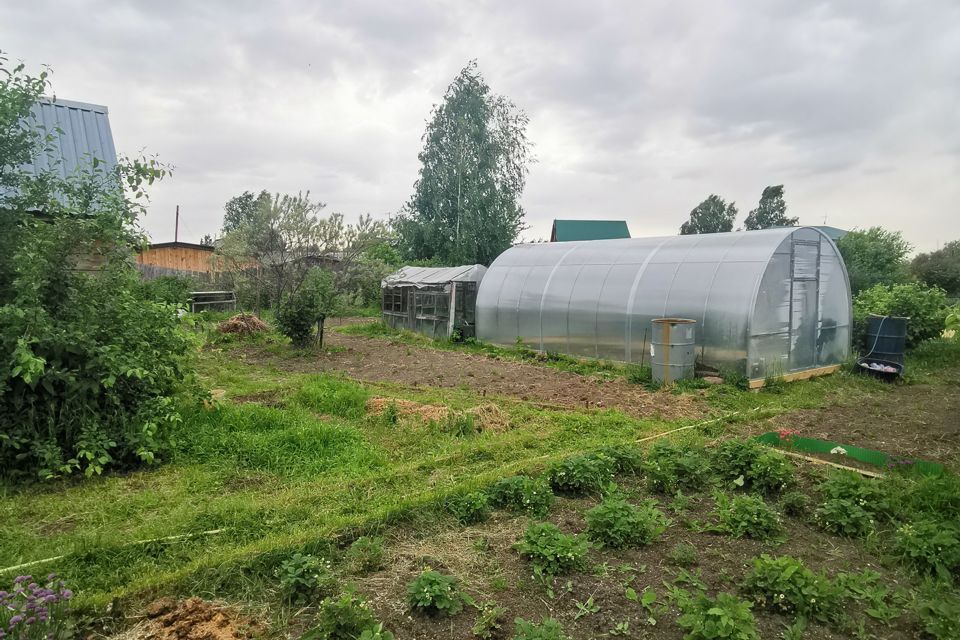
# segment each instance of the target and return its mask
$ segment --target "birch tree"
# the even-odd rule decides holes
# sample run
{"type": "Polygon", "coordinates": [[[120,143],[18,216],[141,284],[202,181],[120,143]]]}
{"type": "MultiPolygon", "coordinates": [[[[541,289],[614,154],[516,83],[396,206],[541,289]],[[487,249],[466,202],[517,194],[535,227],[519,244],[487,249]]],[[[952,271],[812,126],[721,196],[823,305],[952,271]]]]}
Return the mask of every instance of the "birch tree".
{"type": "Polygon", "coordinates": [[[423,138],[424,146],[418,157],[422,163],[412,196],[394,222],[401,249],[407,259],[452,264],[477,263],[488,264],[515,241],[524,227],[524,212],[520,202],[532,156],[531,145],[526,136],[528,117],[505,97],[493,94],[479,72],[475,61],[471,61],[458,75],[448,88],[441,104],[435,107],[423,138]]]}

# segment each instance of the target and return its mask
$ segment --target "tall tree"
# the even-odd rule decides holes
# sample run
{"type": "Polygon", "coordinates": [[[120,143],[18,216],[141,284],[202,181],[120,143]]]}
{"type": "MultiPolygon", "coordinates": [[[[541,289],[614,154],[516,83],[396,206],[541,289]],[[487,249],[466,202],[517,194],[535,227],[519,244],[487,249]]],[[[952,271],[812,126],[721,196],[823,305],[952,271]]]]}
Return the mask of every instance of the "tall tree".
{"type": "Polygon", "coordinates": [[[750,231],[775,227],[796,226],[799,218],[786,216],[787,206],[783,196],[784,190],[783,185],[767,186],[763,191],[757,208],[750,211],[745,221],[745,228],[750,231]]]}
{"type": "Polygon", "coordinates": [[[689,220],[683,223],[680,229],[680,235],[715,233],[732,231],[734,222],[738,213],[736,206],[733,202],[727,203],[717,195],[712,194],[691,211],[689,220]]]}
{"type": "Polygon", "coordinates": [[[271,195],[263,189],[257,196],[249,190],[228,200],[224,207],[224,216],[222,226],[222,236],[237,229],[245,223],[253,221],[258,210],[265,206],[269,206],[272,201],[271,195]]]}
{"type": "Polygon", "coordinates": [[[524,213],[519,201],[531,161],[531,145],[526,138],[527,116],[505,97],[493,94],[479,72],[475,61],[471,61],[457,76],[447,90],[442,103],[435,107],[423,138],[424,146],[418,157],[422,164],[412,197],[394,221],[401,248],[408,260],[431,260],[449,264],[468,263],[488,264],[514,242],[523,228],[524,213]]]}
{"type": "Polygon", "coordinates": [[[879,227],[873,227],[864,231],[854,230],[841,237],[837,244],[846,265],[854,294],[879,284],[889,285],[903,282],[907,279],[906,258],[912,248],[899,231],[889,231],[879,227]]]}
{"type": "Polygon", "coordinates": [[[956,240],[946,244],[943,248],[933,252],[920,254],[912,261],[911,270],[915,277],[921,281],[931,286],[939,286],[952,296],[960,296],[960,240],[956,240]]]}
{"type": "Polygon", "coordinates": [[[362,215],[356,225],[348,225],[341,214],[335,213],[325,218],[319,217],[326,205],[312,200],[308,191],[295,196],[278,194],[270,199],[258,198],[256,208],[238,227],[226,234],[220,243],[219,252],[225,259],[227,270],[242,287],[249,282],[254,290],[255,309],[259,310],[261,293],[265,293],[272,307],[278,308],[284,297],[297,292],[311,268],[317,264],[334,265],[338,272],[348,272],[367,248],[383,240],[388,234],[386,223],[362,215]]]}

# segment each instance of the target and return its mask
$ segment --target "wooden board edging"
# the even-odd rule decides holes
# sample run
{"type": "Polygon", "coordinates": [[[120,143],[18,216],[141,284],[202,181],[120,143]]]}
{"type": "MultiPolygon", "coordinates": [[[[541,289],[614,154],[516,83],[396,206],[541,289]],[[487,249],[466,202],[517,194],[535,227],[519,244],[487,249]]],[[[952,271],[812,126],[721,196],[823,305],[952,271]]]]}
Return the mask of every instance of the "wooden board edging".
{"type": "MultiPolygon", "coordinates": [[[[775,379],[789,382],[808,379],[813,377],[831,374],[839,370],[843,366],[840,364],[836,364],[823,367],[815,368],[791,373],[776,377],[775,379]]],[[[768,379],[754,379],[749,381],[749,389],[761,389],[765,384],[768,379]]]]}

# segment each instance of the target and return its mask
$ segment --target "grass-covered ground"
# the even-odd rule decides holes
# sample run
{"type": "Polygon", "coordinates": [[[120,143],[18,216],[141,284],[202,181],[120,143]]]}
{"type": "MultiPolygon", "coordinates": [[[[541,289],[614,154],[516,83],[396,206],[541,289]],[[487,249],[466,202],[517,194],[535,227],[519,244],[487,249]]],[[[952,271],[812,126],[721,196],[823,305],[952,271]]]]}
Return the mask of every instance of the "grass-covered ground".
{"type": "MultiPolygon", "coordinates": [[[[711,446],[731,433],[762,430],[767,420],[795,412],[874,402],[900,392],[863,376],[847,373],[750,393],[731,385],[665,390],[659,394],[687,393],[703,402],[701,415],[673,419],[632,417],[621,410],[550,408],[512,396],[489,396],[467,388],[357,381],[332,373],[309,373],[310,363],[323,354],[293,351],[273,334],[250,339],[220,338],[207,331],[208,344],[200,354],[200,381],[214,396],[204,405],[187,408],[170,459],[153,469],[122,475],[0,490],[0,569],[38,561],[36,565],[0,574],[1,582],[20,572],[62,574],[76,590],[76,607],[99,619],[115,599],[129,612],[155,596],[192,594],[228,600],[264,612],[270,635],[286,634],[291,616],[299,629],[308,624],[315,610],[282,603],[278,570],[296,552],[332,559],[341,583],[358,582],[368,598],[388,593],[375,607],[393,626],[405,626],[404,580],[430,561],[430,553],[410,559],[409,548],[430,547],[423,541],[459,539],[446,505],[452,497],[483,490],[499,479],[519,473],[535,475],[570,456],[611,445],[624,445],[685,426],[698,425],[667,439],[711,446]],[[345,547],[357,535],[371,532],[386,535],[386,552],[407,572],[363,574],[347,561],[345,547]],[[497,423],[486,430],[482,413],[469,413],[479,407],[495,412],[497,423]],[[368,411],[368,399],[377,398],[383,413],[368,411]]],[[[498,576],[509,584],[498,590],[525,615],[553,615],[575,630],[595,614],[576,615],[573,597],[549,598],[541,581],[532,581],[510,545],[526,525],[528,516],[499,516],[463,537],[463,547],[485,536],[501,541],[489,552],[521,573],[472,570],[462,585],[480,597],[495,597],[498,576]]],[[[585,362],[478,344],[427,343],[418,337],[392,332],[375,323],[342,329],[375,340],[401,341],[412,349],[443,349],[561,369],[608,384],[637,374],[633,369],[610,363],[585,362]]],[[[926,347],[910,362],[911,382],[949,398],[960,383],[960,355],[955,345],[940,343],[926,347]]],[[[861,549],[855,559],[880,564],[886,556],[894,520],[886,516],[886,528],[852,545],[830,537],[802,517],[794,524],[804,532],[795,553],[812,558],[832,548],[861,549]]],[[[916,632],[919,624],[914,609],[923,582],[894,563],[885,572],[905,588],[897,633],[916,632]]],[[[595,497],[561,504],[549,518],[570,531],[583,531],[583,514],[595,497]]],[[[708,522],[715,507],[711,489],[733,490],[731,485],[713,481],[696,489],[692,510],[708,522]]],[[[703,545],[721,534],[684,528],[679,517],[664,536],[703,545]]],[[[620,478],[633,501],[650,497],[643,473],[620,478]]],[[[397,637],[443,637],[444,622],[430,636],[430,618],[416,618],[418,624],[397,637]]],[[[630,556],[634,565],[664,562],[670,548],[659,548],[654,556],[630,556]]],[[[594,559],[615,576],[616,554],[596,551],[594,559]]],[[[476,615],[470,606],[456,624],[465,633],[476,615]]],[[[821,625],[825,633],[852,634],[852,630],[821,625]]],[[[812,500],[821,500],[811,481],[803,485],[812,500]]],[[[595,637],[606,620],[576,637],[595,637]]],[[[867,630],[885,638],[871,619],[867,630]]],[[[613,589],[601,579],[600,592],[613,589]]],[[[673,614],[663,616],[677,629],[673,614]]]]}

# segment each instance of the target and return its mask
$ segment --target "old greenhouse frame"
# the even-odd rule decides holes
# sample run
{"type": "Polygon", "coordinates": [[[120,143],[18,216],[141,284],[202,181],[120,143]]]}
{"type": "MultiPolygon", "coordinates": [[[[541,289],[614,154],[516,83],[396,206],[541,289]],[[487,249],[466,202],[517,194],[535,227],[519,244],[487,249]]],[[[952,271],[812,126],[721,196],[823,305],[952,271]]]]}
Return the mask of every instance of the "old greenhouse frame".
{"type": "Polygon", "coordinates": [[[537,350],[630,362],[648,362],[653,318],[680,317],[696,320],[696,349],[698,366],[747,375],[754,387],[773,377],[793,379],[834,371],[849,357],[852,315],[848,274],[836,246],[827,235],[815,227],[790,227],[757,231],[561,243],[522,244],[512,247],[496,259],[483,280],[477,299],[478,338],[502,345],[514,344],[518,338],[537,350]]]}
{"type": "Polygon", "coordinates": [[[465,265],[454,267],[417,267],[407,266],[381,280],[383,322],[394,328],[415,331],[436,339],[455,337],[475,337],[475,305],[479,286],[487,270],[483,265],[465,265]]]}

